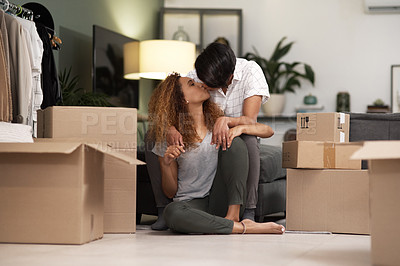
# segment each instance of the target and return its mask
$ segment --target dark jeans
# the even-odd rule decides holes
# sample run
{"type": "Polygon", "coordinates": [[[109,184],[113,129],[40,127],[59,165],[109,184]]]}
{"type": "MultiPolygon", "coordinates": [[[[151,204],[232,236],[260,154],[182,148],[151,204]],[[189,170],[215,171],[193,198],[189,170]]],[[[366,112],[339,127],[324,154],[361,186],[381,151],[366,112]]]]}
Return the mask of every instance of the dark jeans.
{"type": "MultiPolygon", "coordinates": [[[[209,196],[201,199],[195,199],[184,202],[172,202],[164,209],[164,217],[168,227],[177,232],[186,233],[226,234],[231,234],[233,227],[233,221],[223,218],[226,216],[229,205],[244,205],[246,198],[246,183],[248,171],[248,154],[246,146],[242,139],[236,138],[233,142],[230,149],[225,151],[219,150],[218,159],[218,167],[209,196]]],[[[241,208],[242,213],[245,209],[241,208]]]]}

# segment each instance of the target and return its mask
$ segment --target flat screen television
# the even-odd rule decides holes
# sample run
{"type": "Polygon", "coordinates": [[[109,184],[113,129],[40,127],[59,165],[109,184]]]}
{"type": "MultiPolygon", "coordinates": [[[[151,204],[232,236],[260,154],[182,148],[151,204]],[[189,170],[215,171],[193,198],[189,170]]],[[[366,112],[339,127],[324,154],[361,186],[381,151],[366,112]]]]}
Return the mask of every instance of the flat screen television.
{"type": "Polygon", "coordinates": [[[93,24],[93,57],[92,72],[93,88],[94,92],[102,93],[107,95],[108,101],[115,106],[139,108],[139,80],[128,80],[123,78],[123,45],[128,42],[139,41],[118,33],[93,24]]]}

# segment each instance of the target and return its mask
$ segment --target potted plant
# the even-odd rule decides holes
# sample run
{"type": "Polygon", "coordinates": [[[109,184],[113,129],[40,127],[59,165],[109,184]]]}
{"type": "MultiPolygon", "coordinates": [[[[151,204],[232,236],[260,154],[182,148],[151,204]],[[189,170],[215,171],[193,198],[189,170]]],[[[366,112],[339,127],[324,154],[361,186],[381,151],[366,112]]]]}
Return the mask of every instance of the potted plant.
{"type": "Polygon", "coordinates": [[[60,102],[56,105],[71,106],[93,106],[108,107],[113,106],[107,99],[106,95],[99,93],[87,92],[82,88],[77,87],[78,81],[79,80],[78,76],[71,77],[71,67],[69,70],[65,69],[59,73],[59,79],[60,87],[62,95],[62,102],[60,102]]]}
{"type": "Polygon", "coordinates": [[[263,58],[253,46],[255,53],[246,53],[244,57],[249,60],[255,61],[262,69],[267,80],[271,97],[267,104],[262,105],[263,111],[268,115],[278,115],[282,113],[285,101],[285,93],[288,92],[295,93],[295,89],[301,87],[301,81],[304,80],[311,82],[312,85],[314,85],[315,76],[312,67],[307,64],[300,62],[287,63],[281,60],[290,50],[294,42],[284,45],[283,43],[286,37],[283,37],[278,43],[269,59],[263,58]]]}

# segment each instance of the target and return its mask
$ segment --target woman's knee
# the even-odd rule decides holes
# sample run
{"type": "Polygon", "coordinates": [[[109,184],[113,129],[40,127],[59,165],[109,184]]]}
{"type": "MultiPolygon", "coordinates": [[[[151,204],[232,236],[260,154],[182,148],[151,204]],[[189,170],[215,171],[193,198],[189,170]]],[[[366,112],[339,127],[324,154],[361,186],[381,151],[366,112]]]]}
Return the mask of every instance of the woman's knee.
{"type": "Polygon", "coordinates": [[[165,220],[168,226],[168,227],[173,228],[174,221],[178,220],[179,221],[184,214],[185,210],[187,207],[185,203],[183,202],[172,202],[166,206],[163,213],[164,217],[165,220]]]}
{"type": "Polygon", "coordinates": [[[222,151],[222,149],[220,149],[219,159],[219,163],[225,164],[232,165],[233,162],[237,162],[241,164],[244,164],[244,166],[248,165],[248,150],[246,146],[246,145],[242,139],[237,137],[233,140],[231,145],[229,149],[222,151]]]}
{"type": "Polygon", "coordinates": [[[225,152],[229,154],[229,153],[236,154],[246,154],[246,156],[248,152],[247,147],[245,143],[241,138],[237,137],[235,138],[234,138],[230,147],[230,148],[225,151],[225,152]]]}

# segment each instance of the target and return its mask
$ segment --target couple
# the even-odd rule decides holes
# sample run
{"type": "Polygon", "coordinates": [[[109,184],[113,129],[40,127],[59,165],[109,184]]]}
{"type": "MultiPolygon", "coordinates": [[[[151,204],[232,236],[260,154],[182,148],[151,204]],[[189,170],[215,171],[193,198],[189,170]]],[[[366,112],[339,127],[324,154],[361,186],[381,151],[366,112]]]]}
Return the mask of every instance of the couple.
{"type": "Polygon", "coordinates": [[[149,109],[151,124],[149,135],[156,144],[153,151],[158,157],[161,173],[161,189],[166,196],[174,201],[166,206],[163,215],[167,226],[176,231],[184,233],[207,233],[211,234],[248,233],[284,233],[284,227],[274,223],[255,223],[251,216],[251,212],[255,207],[256,196],[248,187],[253,157],[248,143],[257,143],[256,137],[269,137],[273,135],[272,129],[268,126],[256,123],[256,117],[262,100],[268,98],[268,89],[261,71],[252,65],[249,71],[241,71],[246,60],[236,59],[231,49],[225,45],[214,43],[206,48],[196,61],[196,75],[205,82],[200,84],[190,77],[181,77],[177,74],[171,74],[155,89],[149,104],[149,109]],[[202,71],[204,62],[208,64],[209,74],[202,71]],[[234,85],[242,90],[235,94],[231,89],[234,85]],[[220,107],[224,108],[225,113],[237,118],[224,117],[220,107]],[[261,92],[262,86],[264,80],[266,92],[261,92]],[[231,104],[223,97],[232,99],[231,104]],[[250,214],[250,218],[245,217],[246,211],[250,214]],[[210,100],[210,93],[213,94],[213,101],[210,100]],[[249,206],[248,199],[253,202],[249,206]],[[222,103],[215,99],[219,97],[222,103]],[[201,78],[205,74],[207,78],[201,78]],[[241,134],[243,138],[238,138],[241,134]]]}

